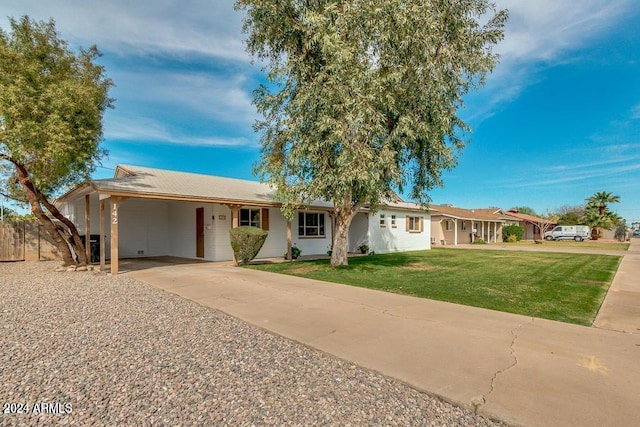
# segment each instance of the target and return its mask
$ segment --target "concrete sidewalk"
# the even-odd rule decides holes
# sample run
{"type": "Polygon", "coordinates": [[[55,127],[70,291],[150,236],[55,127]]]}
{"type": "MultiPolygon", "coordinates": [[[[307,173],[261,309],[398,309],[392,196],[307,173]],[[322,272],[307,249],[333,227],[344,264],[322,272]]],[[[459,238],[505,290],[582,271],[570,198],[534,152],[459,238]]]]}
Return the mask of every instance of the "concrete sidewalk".
{"type": "MultiPolygon", "coordinates": [[[[417,388],[467,407],[477,406],[479,413],[517,425],[538,426],[640,426],[640,334],[579,326],[371,290],[268,273],[211,263],[159,267],[127,273],[137,279],[227,313],[248,322],[362,366],[399,379],[417,388]]],[[[631,263],[622,264],[629,270],[636,264],[631,263]]]]}
{"type": "Polygon", "coordinates": [[[640,331],[640,238],[634,238],[620,265],[617,273],[595,321],[594,326],[596,327],[638,334],[640,331]]]}

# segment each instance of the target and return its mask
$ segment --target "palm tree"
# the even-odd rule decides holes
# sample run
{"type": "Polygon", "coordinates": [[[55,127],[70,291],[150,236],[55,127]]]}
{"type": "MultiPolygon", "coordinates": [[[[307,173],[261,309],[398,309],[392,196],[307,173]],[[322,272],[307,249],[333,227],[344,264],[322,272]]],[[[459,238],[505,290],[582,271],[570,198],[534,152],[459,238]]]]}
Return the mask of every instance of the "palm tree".
{"type": "Polygon", "coordinates": [[[586,200],[588,205],[597,207],[600,215],[604,214],[604,213],[607,208],[608,204],[612,203],[616,203],[620,202],[620,197],[609,192],[601,191],[603,192],[596,192],[586,200]]]}
{"type": "Polygon", "coordinates": [[[608,204],[620,202],[620,197],[609,192],[601,191],[603,192],[597,192],[587,199],[584,215],[582,219],[586,224],[593,228],[592,238],[598,239],[596,238],[603,233],[599,230],[612,228],[622,219],[618,215],[608,210],[608,204]]]}

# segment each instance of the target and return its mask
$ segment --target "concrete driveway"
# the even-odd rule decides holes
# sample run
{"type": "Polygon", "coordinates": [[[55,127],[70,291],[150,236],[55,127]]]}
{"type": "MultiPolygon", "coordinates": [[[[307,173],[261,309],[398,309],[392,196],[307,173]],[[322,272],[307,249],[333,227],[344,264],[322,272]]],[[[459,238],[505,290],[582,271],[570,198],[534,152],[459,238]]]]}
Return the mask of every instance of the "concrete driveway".
{"type": "Polygon", "coordinates": [[[640,285],[632,283],[631,277],[640,277],[639,241],[625,257],[611,290],[617,297],[606,299],[597,327],[586,327],[336,284],[233,267],[224,263],[205,263],[159,266],[126,273],[142,281],[227,313],[250,323],[328,353],[401,380],[419,389],[467,407],[477,407],[479,413],[517,425],[538,426],[640,426],[640,304],[627,307],[626,299],[638,297],[640,285]],[[620,307],[626,307],[623,316],[615,316],[620,307]]]}

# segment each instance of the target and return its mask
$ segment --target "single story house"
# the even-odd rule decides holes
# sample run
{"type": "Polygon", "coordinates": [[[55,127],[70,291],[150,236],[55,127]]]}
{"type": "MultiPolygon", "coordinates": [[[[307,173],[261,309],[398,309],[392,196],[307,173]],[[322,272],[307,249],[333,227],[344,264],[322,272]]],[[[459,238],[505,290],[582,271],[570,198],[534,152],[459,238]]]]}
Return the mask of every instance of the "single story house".
{"type": "MultiPolygon", "coordinates": [[[[118,165],[113,178],[87,181],[56,200],[57,207],[76,225],[81,235],[94,235],[99,239],[100,263],[102,268],[110,256],[111,274],[117,274],[119,258],[170,256],[217,261],[231,260],[233,256],[228,231],[233,227],[248,225],[270,230],[267,239],[257,258],[282,257],[293,244],[305,255],[326,254],[332,247],[333,205],[325,201],[316,201],[298,209],[292,221],[288,221],[280,211],[281,204],[275,200],[273,188],[266,184],[252,181],[126,165],[118,165]]],[[[367,244],[370,251],[385,252],[431,249],[430,214],[416,204],[404,202],[398,199],[391,201],[374,213],[364,207],[353,219],[349,233],[349,251],[355,252],[361,244],[367,244]]]]}
{"type": "Polygon", "coordinates": [[[432,244],[437,245],[456,245],[466,243],[471,243],[478,239],[481,239],[489,243],[494,243],[502,241],[502,227],[508,221],[499,208],[477,209],[466,209],[455,207],[451,205],[430,205],[431,219],[431,234],[432,244]]]}
{"type": "Polygon", "coordinates": [[[521,213],[516,209],[511,209],[506,211],[500,211],[508,220],[508,224],[518,224],[524,227],[524,231],[523,240],[542,240],[544,237],[544,232],[552,230],[557,224],[552,221],[527,214],[521,213]]]}
{"type": "Polygon", "coordinates": [[[490,243],[495,243],[502,240],[502,227],[511,224],[517,224],[524,228],[523,240],[541,240],[543,232],[553,229],[556,224],[546,219],[521,213],[514,209],[506,210],[498,208],[466,209],[455,207],[451,205],[432,205],[430,208],[432,221],[431,228],[432,244],[455,245],[462,243],[471,243],[478,238],[490,243]]]}

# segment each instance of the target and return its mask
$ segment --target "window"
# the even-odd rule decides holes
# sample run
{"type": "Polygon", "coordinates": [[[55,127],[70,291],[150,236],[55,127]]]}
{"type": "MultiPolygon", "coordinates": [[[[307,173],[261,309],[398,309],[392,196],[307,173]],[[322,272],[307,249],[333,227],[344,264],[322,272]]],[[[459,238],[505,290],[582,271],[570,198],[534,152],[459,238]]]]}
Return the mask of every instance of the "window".
{"type": "Polygon", "coordinates": [[[380,227],[386,227],[385,214],[380,214],[380,218],[379,223],[380,227]]]}
{"type": "Polygon", "coordinates": [[[416,217],[408,216],[407,219],[407,231],[410,232],[422,232],[422,217],[416,217]]]}
{"type": "Polygon", "coordinates": [[[305,237],[325,237],[325,217],[324,213],[320,213],[298,212],[298,235],[305,237]]]}
{"type": "Polygon", "coordinates": [[[392,228],[396,228],[397,227],[396,224],[396,215],[392,215],[391,218],[391,224],[392,228]]]}
{"type": "Polygon", "coordinates": [[[462,221],[461,225],[461,229],[462,231],[466,231],[467,227],[466,226],[466,222],[464,221],[462,221]]]}
{"type": "Polygon", "coordinates": [[[451,231],[452,229],[452,222],[448,220],[446,220],[445,225],[445,230],[447,231],[451,231]]]}
{"type": "Polygon", "coordinates": [[[260,209],[254,208],[256,209],[245,208],[240,210],[240,226],[247,226],[260,227],[260,209]]]}

